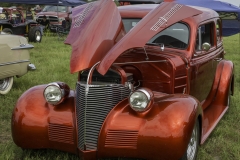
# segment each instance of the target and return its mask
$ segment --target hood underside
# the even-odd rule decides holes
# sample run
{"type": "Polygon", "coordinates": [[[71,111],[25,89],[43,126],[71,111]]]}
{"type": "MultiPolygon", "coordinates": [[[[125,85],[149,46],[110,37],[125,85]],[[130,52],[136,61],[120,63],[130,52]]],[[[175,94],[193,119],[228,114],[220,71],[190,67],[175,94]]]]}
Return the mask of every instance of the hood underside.
{"type": "Polygon", "coordinates": [[[79,71],[90,67],[101,60],[112,47],[113,47],[117,40],[123,37],[124,33],[122,30],[123,26],[120,15],[117,8],[115,3],[110,0],[102,0],[82,5],[73,9],[72,14],[72,24],[70,32],[65,42],[66,44],[70,44],[72,47],[72,52],[70,64],[70,69],[71,73],[79,71]]]}
{"type": "Polygon", "coordinates": [[[152,37],[166,28],[186,18],[203,13],[196,9],[173,2],[167,3],[169,2],[162,3],[151,11],[126,34],[124,30],[119,11],[115,4],[112,0],[101,0],[96,2],[86,4],[78,7],[73,10],[73,20],[71,30],[65,42],[66,43],[72,45],[72,52],[70,66],[71,73],[83,70],[92,66],[97,62],[101,61],[97,69],[102,75],[104,75],[116,59],[126,50],[137,47],[144,47],[145,45],[152,37]]]}

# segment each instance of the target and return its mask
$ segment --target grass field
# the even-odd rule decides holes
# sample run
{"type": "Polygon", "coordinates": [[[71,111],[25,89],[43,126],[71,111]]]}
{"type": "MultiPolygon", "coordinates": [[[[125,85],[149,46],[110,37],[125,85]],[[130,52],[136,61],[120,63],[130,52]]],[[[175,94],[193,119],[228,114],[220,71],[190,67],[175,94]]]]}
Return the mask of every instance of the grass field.
{"type": "MultiPolygon", "coordinates": [[[[14,105],[20,95],[26,90],[35,85],[44,84],[55,81],[61,81],[65,82],[74,90],[77,78],[77,74],[70,74],[69,69],[69,62],[71,50],[71,47],[63,44],[63,41],[58,41],[57,37],[48,37],[44,36],[42,42],[43,43],[34,44],[35,48],[30,50],[31,58],[31,62],[35,64],[37,68],[35,72],[30,72],[20,78],[14,78],[14,84],[12,89],[8,95],[0,95],[0,160],[50,160],[54,159],[61,160],[78,159],[77,156],[63,152],[52,150],[25,150],[23,151],[13,143],[11,135],[11,116],[14,105]]],[[[235,65],[235,93],[231,101],[231,106],[227,113],[220,122],[205,143],[200,148],[198,155],[199,160],[240,160],[240,100],[240,78],[239,74],[240,70],[240,56],[239,35],[228,37],[223,39],[226,52],[226,59],[232,60],[235,65]]]]}

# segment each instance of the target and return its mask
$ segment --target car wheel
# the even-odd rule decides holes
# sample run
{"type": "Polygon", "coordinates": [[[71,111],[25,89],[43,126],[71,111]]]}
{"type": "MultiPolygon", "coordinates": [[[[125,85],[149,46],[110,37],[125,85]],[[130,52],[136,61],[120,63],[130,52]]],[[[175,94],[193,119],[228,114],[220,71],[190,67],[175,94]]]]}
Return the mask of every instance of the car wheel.
{"type": "Polygon", "coordinates": [[[9,78],[0,79],[0,94],[7,94],[10,90],[12,88],[13,82],[13,77],[7,77],[9,78]]]}
{"type": "Polygon", "coordinates": [[[39,27],[34,27],[30,29],[28,37],[29,37],[29,41],[32,42],[41,42],[42,36],[41,31],[39,27]]]}
{"type": "Polygon", "coordinates": [[[9,28],[4,28],[2,31],[8,34],[13,34],[12,30],[9,28]]]}
{"type": "Polygon", "coordinates": [[[199,129],[199,123],[197,120],[196,123],[195,123],[193,131],[189,142],[188,145],[187,149],[185,153],[181,159],[182,160],[195,160],[197,156],[199,141],[200,134],[199,129]]]}
{"type": "Polygon", "coordinates": [[[231,105],[231,83],[229,87],[228,97],[227,106],[230,107],[231,105]]]}

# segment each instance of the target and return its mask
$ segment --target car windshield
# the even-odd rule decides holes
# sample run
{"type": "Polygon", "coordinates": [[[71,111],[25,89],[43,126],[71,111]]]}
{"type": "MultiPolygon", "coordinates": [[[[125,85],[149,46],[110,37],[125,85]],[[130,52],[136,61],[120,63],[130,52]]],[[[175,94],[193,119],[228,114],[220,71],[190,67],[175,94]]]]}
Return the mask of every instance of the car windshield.
{"type": "Polygon", "coordinates": [[[123,24],[126,32],[128,32],[142,19],[122,19],[123,24]]]}
{"type": "MultiPolygon", "coordinates": [[[[189,41],[189,29],[187,25],[183,23],[176,23],[171,26],[160,32],[150,39],[147,43],[147,45],[156,45],[160,46],[163,45],[166,47],[171,48],[186,49],[188,45],[189,41]]],[[[133,19],[129,18],[127,19],[122,19],[123,24],[126,32],[128,32],[142,19],[133,19]]]]}
{"type": "Polygon", "coordinates": [[[44,7],[42,11],[43,12],[67,12],[67,7],[65,6],[54,6],[48,5],[44,7]]]}
{"type": "Polygon", "coordinates": [[[160,32],[150,39],[147,44],[162,44],[166,47],[171,48],[186,49],[188,45],[189,41],[189,29],[187,25],[182,23],[176,23],[171,26],[160,32]]]}

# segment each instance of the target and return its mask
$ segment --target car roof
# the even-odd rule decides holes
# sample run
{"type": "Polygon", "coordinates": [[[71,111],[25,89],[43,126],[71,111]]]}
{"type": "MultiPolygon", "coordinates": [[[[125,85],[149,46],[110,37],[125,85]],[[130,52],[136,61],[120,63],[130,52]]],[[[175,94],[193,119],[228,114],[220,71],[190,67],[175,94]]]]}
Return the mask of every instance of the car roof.
{"type": "MultiPolygon", "coordinates": [[[[159,4],[139,4],[137,5],[133,5],[119,6],[118,8],[120,12],[122,18],[142,18],[149,13],[152,9],[156,8],[159,4]]],[[[218,13],[213,10],[207,8],[194,6],[188,6],[194,8],[198,10],[202,11],[202,14],[195,16],[194,19],[196,19],[197,22],[201,22],[208,19],[216,17],[219,17],[218,13]]]]}

